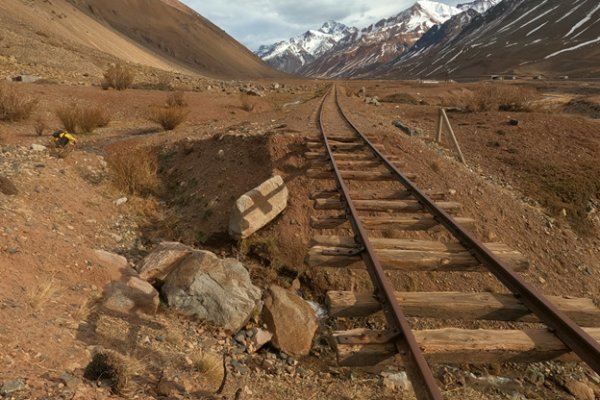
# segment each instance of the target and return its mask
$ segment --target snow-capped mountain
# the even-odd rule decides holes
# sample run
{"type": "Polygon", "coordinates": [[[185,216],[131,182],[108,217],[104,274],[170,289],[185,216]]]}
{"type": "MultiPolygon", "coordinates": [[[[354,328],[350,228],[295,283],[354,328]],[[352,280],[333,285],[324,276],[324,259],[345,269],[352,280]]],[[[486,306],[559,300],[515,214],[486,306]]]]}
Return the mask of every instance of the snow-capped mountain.
{"type": "Polygon", "coordinates": [[[467,18],[454,17],[443,25],[431,30],[418,41],[409,52],[378,69],[374,74],[395,78],[445,78],[476,77],[505,74],[516,74],[531,75],[548,74],[556,76],[567,75],[577,77],[600,77],[600,5],[597,0],[542,0],[538,1],[522,0],[504,0],[483,14],[471,15],[467,18]]]}
{"type": "Polygon", "coordinates": [[[473,10],[477,11],[478,13],[482,14],[502,1],[503,0],[476,0],[471,2],[462,4],[458,4],[456,7],[462,11],[473,10]]]}
{"type": "Polygon", "coordinates": [[[357,31],[358,30],[335,21],[326,21],[319,30],[310,30],[301,35],[289,39],[289,41],[283,41],[270,45],[265,45],[261,46],[256,53],[259,57],[272,66],[280,70],[291,73],[295,73],[303,66],[313,61],[332,48],[344,37],[357,31]]]}
{"type": "Polygon", "coordinates": [[[454,15],[460,14],[462,10],[448,5],[427,0],[419,0],[411,7],[390,18],[381,20],[375,24],[354,33],[343,38],[330,50],[314,61],[305,65],[299,71],[302,75],[325,77],[349,77],[365,73],[399,56],[412,46],[419,38],[433,26],[443,23],[454,15]]]}

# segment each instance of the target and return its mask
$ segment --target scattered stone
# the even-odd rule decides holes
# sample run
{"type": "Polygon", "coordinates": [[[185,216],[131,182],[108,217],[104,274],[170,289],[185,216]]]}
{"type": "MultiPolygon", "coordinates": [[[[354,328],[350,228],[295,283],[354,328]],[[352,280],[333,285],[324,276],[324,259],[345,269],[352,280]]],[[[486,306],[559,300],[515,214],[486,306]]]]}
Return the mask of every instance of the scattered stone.
{"type": "Polygon", "coordinates": [[[247,367],[240,362],[236,360],[232,360],[231,363],[232,368],[233,366],[234,371],[242,375],[244,375],[248,373],[249,371],[248,367],[247,367]]]}
{"type": "Polygon", "coordinates": [[[223,149],[220,149],[217,153],[217,157],[220,159],[224,159],[225,155],[225,153],[223,149]]]}
{"type": "Polygon", "coordinates": [[[4,382],[1,389],[0,390],[0,395],[6,396],[7,395],[24,390],[26,386],[25,382],[21,379],[16,379],[18,380],[13,380],[4,382]]]}
{"type": "Polygon", "coordinates": [[[232,238],[240,240],[248,237],[269,223],[284,210],[287,206],[289,192],[281,176],[275,176],[240,197],[234,205],[229,224],[229,233],[232,238]]]}
{"type": "Polygon", "coordinates": [[[519,120],[514,119],[510,119],[509,122],[510,125],[513,126],[518,126],[519,124],[519,120]]]}
{"type": "Polygon", "coordinates": [[[392,373],[385,372],[381,374],[383,378],[383,384],[388,390],[400,392],[405,392],[412,391],[412,385],[408,377],[406,372],[392,373]]]}
{"type": "Polygon", "coordinates": [[[420,133],[404,124],[400,121],[396,120],[392,122],[393,125],[401,130],[411,137],[419,136],[421,134],[420,133]]]}
{"type": "Polygon", "coordinates": [[[266,330],[258,328],[254,328],[254,329],[250,331],[252,335],[249,339],[249,343],[247,347],[249,353],[255,352],[261,349],[261,348],[272,340],[273,334],[266,330]]]}
{"type": "Polygon", "coordinates": [[[41,152],[45,151],[47,148],[48,147],[38,144],[32,144],[30,147],[30,148],[32,151],[41,152]]]}
{"type": "Polygon", "coordinates": [[[126,258],[120,255],[109,252],[102,250],[95,250],[94,253],[98,263],[109,270],[113,272],[112,276],[116,277],[125,272],[129,270],[128,262],[126,258]]]}
{"type": "Polygon", "coordinates": [[[565,387],[569,393],[570,393],[578,400],[595,400],[595,393],[593,389],[585,383],[580,381],[570,380],[565,383],[565,387]]]}
{"type": "Polygon", "coordinates": [[[312,345],[312,341],[317,328],[317,319],[314,311],[311,306],[298,296],[293,293],[278,286],[272,285],[265,294],[265,305],[263,311],[263,319],[267,325],[269,331],[273,333],[272,343],[275,347],[288,354],[296,356],[303,356],[309,353],[312,345]]]}
{"type": "Polygon", "coordinates": [[[167,276],[180,262],[184,258],[195,251],[190,247],[177,242],[161,242],[156,249],[141,261],[135,268],[141,278],[153,282],[160,280],[164,280],[167,276]]]}
{"type": "Polygon", "coordinates": [[[162,288],[162,292],[167,301],[168,305],[188,315],[197,317],[203,320],[207,320],[234,332],[240,330],[249,320],[261,296],[261,290],[252,284],[249,273],[239,261],[231,258],[220,259],[213,253],[206,251],[196,251],[187,257],[168,275],[162,288]]]}
{"type": "Polygon", "coordinates": [[[14,184],[13,185],[12,181],[5,177],[1,176],[0,177],[0,193],[1,193],[8,196],[13,196],[18,194],[18,190],[14,184]]]}
{"type": "Polygon", "coordinates": [[[11,78],[11,80],[15,82],[30,83],[34,83],[41,79],[39,76],[33,75],[28,75],[22,74],[24,75],[18,75],[11,78]]]}
{"type": "Polygon", "coordinates": [[[108,285],[105,291],[103,305],[107,309],[123,313],[135,313],[140,312],[151,315],[156,314],[160,302],[159,298],[159,294],[153,286],[146,281],[134,276],[130,276],[126,282],[114,282],[108,285]]]}
{"type": "Polygon", "coordinates": [[[454,189],[449,189],[448,192],[449,195],[453,196],[457,194],[457,191],[454,189]]]}
{"type": "Polygon", "coordinates": [[[128,198],[127,197],[123,197],[114,201],[114,203],[116,206],[120,206],[126,204],[128,202],[128,198]]]}
{"type": "Polygon", "coordinates": [[[66,372],[59,376],[60,381],[68,388],[72,390],[74,390],[82,383],[80,379],[73,375],[67,372],[66,372]]]}

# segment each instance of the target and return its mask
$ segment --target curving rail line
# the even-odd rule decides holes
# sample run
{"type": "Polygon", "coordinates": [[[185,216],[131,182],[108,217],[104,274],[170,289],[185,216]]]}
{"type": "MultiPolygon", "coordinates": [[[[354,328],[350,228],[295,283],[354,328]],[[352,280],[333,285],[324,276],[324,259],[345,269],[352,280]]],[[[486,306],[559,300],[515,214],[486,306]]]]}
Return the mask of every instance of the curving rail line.
{"type": "MultiPolygon", "coordinates": [[[[478,240],[426,194],[421,190],[387,158],[375,146],[350,120],[340,105],[335,86],[322,100],[319,112],[319,124],[325,149],[325,158],[330,162],[343,209],[355,235],[356,249],[348,253],[354,255],[360,254],[375,287],[375,295],[383,310],[389,329],[390,337],[384,339],[394,343],[400,354],[410,354],[411,366],[411,378],[420,385],[415,386],[417,395],[424,398],[435,400],[443,398],[434,376],[403,312],[402,306],[396,298],[393,286],[386,274],[365,226],[358,211],[357,202],[352,199],[352,193],[347,184],[337,159],[336,146],[330,138],[331,134],[327,129],[324,116],[325,104],[330,96],[334,96],[337,109],[341,117],[356,139],[366,146],[379,164],[384,166],[393,179],[401,183],[411,197],[439,224],[445,227],[469,253],[504,285],[566,345],[595,371],[600,374],[600,344],[532,286],[527,283],[508,265],[478,240]]],[[[350,344],[357,338],[343,337],[338,339],[350,344]]],[[[372,162],[368,165],[378,165],[372,162]]]]}

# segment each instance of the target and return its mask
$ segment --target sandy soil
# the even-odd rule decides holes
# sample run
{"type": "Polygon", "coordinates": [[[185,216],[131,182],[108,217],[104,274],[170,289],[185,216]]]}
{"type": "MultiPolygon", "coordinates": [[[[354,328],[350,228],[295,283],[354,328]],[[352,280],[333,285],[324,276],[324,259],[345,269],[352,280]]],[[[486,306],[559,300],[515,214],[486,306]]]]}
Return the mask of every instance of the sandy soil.
{"type": "MultiPolygon", "coordinates": [[[[122,274],[94,257],[95,248],[123,254],[134,264],[160,239],[178,240],[242,259],[260,287],[274,281],[285,286],[299,276],[305,296],[320,302],[328,288],[369,287],[364,276],[351,277],[342,272],[307,269],[302,262],[312,234],[308,220],[314,212],[307,193],[323,185],[306,179],[305,138],[317,135],[315,120],[319,97],[325,84],[308,81],[285,81],[286,89],[266,90],[266,96],[252,99],[255,111],[244,111],[236,86],[184,94],[191,112],[188,121],[173,132],[164,133],[146,119],[149,107],[165,102],[166,92],[137,90],[118,92],[58,85],[21,85],[17,90],[41,100],[30,121],[0,124],[0,175],[10,179],[18,189],[16,196],[1,195],[0,298],[0,382],[23,378],[29,387],[14,398],[113,398],[107,388],[84,381],[72,393],[58,378],[66,371],[79,378],[98,344],[127,354],[137,367],[133,393],[140,398],[155,398],[162,366],[183,379],[197,380],[195,391],[213,391],[219,380],[196,376],[184,359],[200,349],[218,354],[237,348],[230,336],[217,329],[178,317],[163,308],[155,319],[101,313],[93,307],[104,286],[122,274]],[[282,174],[291,191],[290,206],[274,223],[243,244],[233,242],[225,235],[229,211],[236,198],[272,174],[282,174]],[[80,137],[78,149],[65,157],[53,152],[34,152],[27,147],[32,143],[49,144],[49,137],[33,135],[33,121],[40,115],[52,129],[60,126],[53,109],[73,101],[102,105],[113,115],[109,126],[80,137]],[[159,159],[158,185],[150,196],[130,196],[114,187],[104,157],[139,146],[147,147],[159,159]],[[130,200],[119,207],[113,201],[126,195],[130,200]]],[[[469,85],[425,87],[391,82],[350,82],[351,93],[366,85],[368,94],[382,96],[405,91],[431,105],[384,103],[378,107],[366,104],[355,96],[342,98],[355,122],[383,144],[387,152],[404,156],[407,171],[419,173],[420,186],[455,193],[447,198],[463,203],[463,215],[476,219],[476,235],[485,240],[503,242],[523,252],[533,263],[524,276],[545,293],[590,297],[600,301],[600,235],[596,213],[586,210],[580,198],[598,205],[597,166],[593,161],[600,141],[598,120],[564,113],[516,113],[493,112],[450,115],[469,165],[459,165],[451,149],[432,143],[437,105],[457,105],[471,90],[469,85]],[[423,137],[409,138],[390,124],[397,119],[423,132],[423,137]],[[517,127],[507,125],[508,116],[520,120],[517,127]],[[564,192],[557,192],[556,182],[565,183],[564,192]]],[[[236,355],[249,369],[241,373],[232,369],[224,394],[229,399],[241,387],[244,399],[330,398],[335,399],[393,399],[403,395],[385,387],[381,375],[335,368],[333,357],[319,335],[312,354],[295,366],[286,365],[271,349],[254,356],[236,355]]],[[[528,366],[439,367],[436,372],[442,377],[448,398],[502,398],[517,393],[523,398],[570,398],[562,385],[570,379],[593,382],[595,376],[579,366],[543,364],[528,366]],[[461,383],[470,372],[478,376],[495,375],[511,377],[518,389],[461,383]],[[541,372],[545,383],[539,386],[522,377],[541,372]]],[[[414,274],[394,276],[397,287],[413,290],[500,290],[499,284],[487,274],[414,274]]],[[[432,321],[414,321],[415,326],[432,326],[432,321]]],[[[272,81],[257,82],[268,89],[272,81]]],[[[561,90],[569,98],[579,95],[561,90]]]]}

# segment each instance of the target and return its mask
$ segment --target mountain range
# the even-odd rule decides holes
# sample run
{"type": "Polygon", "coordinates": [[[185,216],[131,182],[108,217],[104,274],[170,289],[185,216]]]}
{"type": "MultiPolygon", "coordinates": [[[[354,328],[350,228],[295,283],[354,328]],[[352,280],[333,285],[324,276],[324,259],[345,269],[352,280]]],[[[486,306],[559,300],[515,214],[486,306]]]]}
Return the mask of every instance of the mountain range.
{"type": "Polygon", "coordinates": [[[391,78],[416,78],[479,77],[490,74],[534,75],[547,74],[557,76],[571,75],[582,78],[600,76],[600,3],[596,0],[542,0],[538,1],[522,0],[505,0],[484,14],[472,13],[459,15],[430,30],[407,52],[391,62],[378,68],[374,74],[391,78]]]}
{"type": "Polygon", "coordinates": [[[349,28],[342,24],[330,21],[317,31],[308,31],[304,34],[273,45],[260,47],[256,54],[270,65],[285,72],[321,77],[349,77],[367,73],[380,65],[396,58],[410,48],[425,33],[432,27],[443,23],[455,15],[471,9],[482,12],[496,4],[501,0],[478,0],[455,7],[427,0],[419,0],[411,7],[390,18],[384,19],[363,29],[349,28]],[[333,26],[338,28],[333,31],[327,29],[333,26]],[[312,51],[319,48],[319,52],[312,51]]]}

